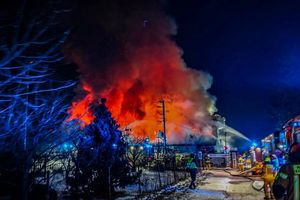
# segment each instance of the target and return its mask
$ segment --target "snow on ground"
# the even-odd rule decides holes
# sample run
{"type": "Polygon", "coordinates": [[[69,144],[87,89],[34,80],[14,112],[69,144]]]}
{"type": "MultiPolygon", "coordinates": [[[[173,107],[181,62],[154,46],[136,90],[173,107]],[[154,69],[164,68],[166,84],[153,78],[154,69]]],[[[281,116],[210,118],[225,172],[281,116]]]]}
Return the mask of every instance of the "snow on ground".
{"type": "MultiPolygon", "coordinates": [[[[257,191],[252,187],[253,181],[247,178],[238,176],[232,176],[228,173],[223,170],[212,170],[203,172],[202,176],[198,176],[196,189],[188,189],[189,179],[182,181],[175,185],[166,188],[160,191],[155,193],[151,193],[142,197],[132,196],[124,198],[119,198],[119,200],[139,199],[148,200],[156,199],[163,200],[171,200],[175,199],[186,200],[194,200],[198,199],[209,200],[219,200],[223,199],[230,200],[237,200],[241,199],[246,200],[256,200],[263,199],[264,195],[263,191],[257,191]]],[[[262,181],[258,178],[251,178],[257,181],[262,181]]]]}
{"type": "Polygon", "coordinates": [[[136,183],[138,184],[129,185],[124,188],[120,188],[120,187],[115,188],[117,192],[122,192],[129,195],[130,196],[136,196],[141,194],[142,193],[151,193],[155,191],[157,191],[161,188],[169,187],[176,182],[175,179],[176,177],[176,180],[182,180],[189,176],[187,172],[182,172],[176,171],[178,172],[168,171],[161,172],[149,171],[145,170],[142,174],[140,180],[140,184],[136,183]],[[159,180],[160,177],[160,182],[159,180]]]}
{"type": "Polygon", "coordinates": [[[237,200],[241,199],[254,200],[263,199],[264,195],[262,191],[258,191],[252,188],[253,181],[244,177],[232,176],[222,170],[212,170],[210,171],[206,171],[204,172],[202,180],[200,178],[197,182],[197,188],[194,190],[188,189],[184,189],[181,191],[177,191],[173,193],[162,198],[163,199],[192,199],[190,200],[197,199],[204,199],[211,200],[209,199],[220,200],[218,199],[237,200]]]}

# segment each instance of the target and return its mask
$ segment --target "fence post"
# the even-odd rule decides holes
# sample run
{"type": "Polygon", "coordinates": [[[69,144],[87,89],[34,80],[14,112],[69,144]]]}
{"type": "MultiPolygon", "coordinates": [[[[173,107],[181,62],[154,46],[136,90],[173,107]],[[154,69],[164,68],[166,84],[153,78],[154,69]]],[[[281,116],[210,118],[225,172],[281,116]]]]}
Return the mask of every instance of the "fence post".
{"type": "Polygon", "coordinates": [[[109,193],[109,199],[111,199],[111,166],[109,166],[108,169],[108,179],[109,193]]]}

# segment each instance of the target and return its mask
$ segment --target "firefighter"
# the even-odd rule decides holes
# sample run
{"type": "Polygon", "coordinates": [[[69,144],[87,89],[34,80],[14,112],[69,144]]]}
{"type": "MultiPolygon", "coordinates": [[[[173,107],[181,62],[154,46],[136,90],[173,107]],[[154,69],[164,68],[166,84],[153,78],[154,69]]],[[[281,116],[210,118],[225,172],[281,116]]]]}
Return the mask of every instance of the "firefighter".
{"type": "Polygon", "coordinates": [[[241,156],[238,161],[239,161],[238,165],[239,167],[239,169],[242,173],[244,170],[244,158],[241,156]]]}
{"type": "Polygon", "coordinates": [[[197,158],[198,158],[197,161],[198,159],[199,169],[200,174],[201,172],[201,167],[203,167],[203,155],[202,151],[198,151],[197,158]]]}
{"type": "Polygon", "coordinates": [[[206,154],[205,163],[206,169],[209,170],[211,169],[211,158],[207,155],[206,154]]]}
{"type": "Polygon", "coordinates": [[[261,175],[263,171],[263,167],[264,167],[262,162],[256,162],[258,161],[254,162],[254,166],[253,170],[256,175],[261,175]]]}
{"type": "Polygon", "coordinates": [[[266,156],[264,160],[263,170],[263,174],[262,176],[264,183],[264,191],[265,195],[264,199],[274,199],[273,194],[273,193],[272,189],[275,177],[275,173],[270,156],[266,156]]]}
{"type": "Polygon", "coordinates": [[[187,166],[186,167],[190,174],[191,178],[191,182],[189,188],[191,189],[195,189],[196,187],[195,183],[196,179],[196,176],[198,171],[197,162],[194,154],[191,154],[190,157],[187,162],[187,166]]]}
{"type": "Polygon", "coordinates": [[[247,157],[246,162],[245,160],[246,164],[246,168],[250,169],[251,167],[252,162],[250,157],[247,157]]]}
{"type": "Polygon", "coordinates": [[[261,162],[257,162],[255,168],[255,172],[257,175],[261,175],[263,171],[263,163],[261,162]]]}
{"type": "Polygon", "coordinates": [[[300,143],[295,143],[290,147],[289,154],[288,163],[284,165],[280,168],[279,172],[277,175],[273,186],[274,196],[278,199],[282,198],[286,193],[286,196],[288,200],[299,200],[300,198],[300,189],[299,185],[300,173],[300,143]]]}

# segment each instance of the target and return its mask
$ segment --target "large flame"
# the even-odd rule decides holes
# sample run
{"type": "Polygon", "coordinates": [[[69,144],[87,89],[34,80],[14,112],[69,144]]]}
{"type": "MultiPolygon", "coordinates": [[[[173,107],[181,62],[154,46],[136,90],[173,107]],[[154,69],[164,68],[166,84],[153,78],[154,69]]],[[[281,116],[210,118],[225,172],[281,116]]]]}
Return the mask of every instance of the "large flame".
{"type": "Polygon", "coordinates": [[[66,120],[69,121],[70,121],[74,119],[79,119],[81,122],[82,120],[82,126],[88,125],[93,122],[94,118],[93,114],[90,109],[89,107],[93,101],[94,100],[92,95],[90,94],[88,94],[85,98],[80,101],[76,102],[72,102],[72,108],[69,109],[70,117],[66,120]]]}
{"type": "Polygon", "coordinates": [[[209,74],[186,67],[181,57],[182,53],[174,41],[170,39],[170,35],[174,34],[176,29],[172,20],[164,15],[156,6],[135,2],[140,9],[132,9],[130,15],[120,12],[115,16],[111,14],[113,9],[120,9],[121,6],[116,7],[107,0],[109,11],[102,10],[104,18],[97,18],[94,23],[103,30],[97,38],[90,33],[89,38],[95,40],[88,45],[81,43],[74,36],[73,43],[69,49],[71,57],[78,65],[82,76],[82,87],[86,93],[86,97],[74,101],[70,112],[70,119],[79,119],[86,124],[92,123],[93,115],[88,105],[94,100],[100,97],[107,98],[107,105],[113,116],[121,126],[131,128],[135,136],[142,137],[148,136],[152,139],[155,139],[157,132],[162,130],[162,110],[160,101],[165,100],[167,131],[168,142],[182,142],[188,134],[210,134],[209,115],[215,111],[214,100],[207,92],[213,80],[209,74]],[[146,19],[139,16],[148,16],[146,19]],[[91,43],[101,44],[96,46],[91,43]]]}

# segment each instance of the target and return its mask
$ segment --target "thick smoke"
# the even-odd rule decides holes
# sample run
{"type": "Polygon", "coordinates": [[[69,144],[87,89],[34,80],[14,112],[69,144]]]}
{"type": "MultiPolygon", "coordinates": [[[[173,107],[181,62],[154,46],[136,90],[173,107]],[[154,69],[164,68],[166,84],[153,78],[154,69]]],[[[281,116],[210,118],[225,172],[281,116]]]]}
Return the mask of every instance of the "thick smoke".
{"type": "Polygon", "coordinates": [[[80,13],[77,17],[78,21],[76,25],[72,36],[66,48],[66,52],[73,61],[77,63],[81,77],[81,87],[90,95],[85,98],[81,95],[75,100],[71,112],[71,118],[78,118],[77,107],[85,107],[91,100],[91,96],[94,98],[103,97],[107,98],[107,104],[113,115],[122,127],[128,127],[133,129],[133,134],[140,137],[149,136],[154,139],[158,130],[162,129],[160,120],[161,116],[159,105],[159,100],[164,99],[166,103],[167,129],[167,136],[170,143],[182,142],[188,134],[209,135],[212,130],[209,125],[210,114],[215,112],[215,99],[206,91],[211,87],[212,78],[209,74],[187,67],[182,59],[182,51],[172,39],[172,35],[176,34],[176,26],[173,20],[163,12],[159,1],[151,0],[120,1],[114,0],[91,1],[80,6],[80,13]]]}

